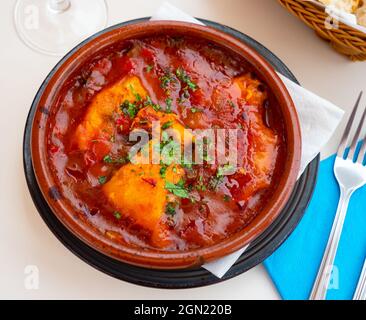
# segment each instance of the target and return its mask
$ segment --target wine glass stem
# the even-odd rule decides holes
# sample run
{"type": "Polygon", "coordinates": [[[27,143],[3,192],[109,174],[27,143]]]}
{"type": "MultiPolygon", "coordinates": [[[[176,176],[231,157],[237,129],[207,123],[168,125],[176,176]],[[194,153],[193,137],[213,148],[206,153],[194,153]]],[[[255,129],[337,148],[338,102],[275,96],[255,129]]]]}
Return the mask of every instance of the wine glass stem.
{"type": "Polygon", "coordinates": [[[70,1],[68,0],[49,0],[49,8],[53,11],[59,13],[66,11],[70,6],[70,1]]]}

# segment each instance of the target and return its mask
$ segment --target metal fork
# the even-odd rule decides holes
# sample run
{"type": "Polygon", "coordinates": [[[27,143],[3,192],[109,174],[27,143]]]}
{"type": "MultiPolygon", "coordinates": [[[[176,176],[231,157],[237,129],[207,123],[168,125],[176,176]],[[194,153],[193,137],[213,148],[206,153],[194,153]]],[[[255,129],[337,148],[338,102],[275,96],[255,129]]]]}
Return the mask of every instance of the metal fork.
{"type": "Polygon", "coordinates": [[[354,295],[353,300],[366,300],[366,259],[364,263],[364,264],[359,281],[357,288],[354,295]]]}
{"type": "Polygon", "coordinates": [[[366,184],[366,168],[363,164],[366,152],[366,136],[362,142],[362,146],[357,153],[357,143],[360,139],[363,125],[366,115],[366,108],[363,113],[350,147],[348,154],[346,148],[351,137],[350,133],[359,104],[362,96],[361,92],[352,111],[350,118],[347,124],[340,144],[338,150],[334,166],[334,173],[340,188],[340,197],[336,215],[324,255],[310,297],[311,300],[325,300],[332,270],[344,223],[350,198],[354,191],[366,184]]]}

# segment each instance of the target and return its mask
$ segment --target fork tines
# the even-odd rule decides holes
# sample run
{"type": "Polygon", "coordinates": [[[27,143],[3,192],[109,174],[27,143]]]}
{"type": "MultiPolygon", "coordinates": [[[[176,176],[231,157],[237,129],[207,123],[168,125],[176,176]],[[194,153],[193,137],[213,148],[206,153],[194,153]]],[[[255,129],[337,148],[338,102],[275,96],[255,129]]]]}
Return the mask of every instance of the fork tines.
{"type": "Polygon", "coordinates": [[[338,149],[337,156],[342,158],[346,158],[354,162],[358,162],[359,164],[363,164],[364,159],[366,151],[366,135],[361,142],[361,146],[358,152],[357,151],[358,141],[360,140],[364,123],[366,118],[366,105],[365,107],[359,123],[354,136],[352,140],[350,148],[347,155],[346,149],[351,138],[351,131],[354,121],[361,99],[363,92],[361,91],[358,97],[347,124],[343,135],[338,149]]]}

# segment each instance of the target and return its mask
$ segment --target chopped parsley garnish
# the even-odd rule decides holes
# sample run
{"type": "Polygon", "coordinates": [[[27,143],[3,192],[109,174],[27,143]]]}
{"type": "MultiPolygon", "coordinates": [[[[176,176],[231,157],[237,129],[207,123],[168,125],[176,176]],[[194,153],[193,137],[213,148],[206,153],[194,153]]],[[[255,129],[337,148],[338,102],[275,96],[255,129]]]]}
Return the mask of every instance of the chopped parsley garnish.
{"type": "Polygon", "coordinates": [[[232,198],[228,195],[224,195],[223,198],[223,199],[225,202],[229,202],[231,199],[232,198]]]}
{"type": "Polygon", "coordinates": [[[164,164],[162,164],[162,166],[160,170],[160,174],[162,178],[165,178],[166,177],[166,173],[168,166],[164,164]]]}
{"type": "Polygon", "coordinates": [[[145,71],[148,73],[155,67],[152,65],[148,65],[145,67],[145,71]]]}
{"type": "Polygon", "coordinates": [[[159,111],[161,109],[160,105],[156,104],[154,104],[149,96],[147,96],[143,104],[145,105],[143,106],[151,106],[155,111],[159,111]]]}
{"type": "Polygon", "coordinates": [[[113,160],[110,155],[106,155],[103,159],[104,162],[107,163],[112,163],[113,161],[113,160]]]}
{"type": "Polygon", "coordinates": [[[106,183],[107,179],[107,177],[105,176],[99,176],[98,179],[99,184],[103,184],[106,183]]]}
{"type": "Polygon", "coordinates": [[[232,171],[235,167],[231,164],[226,164],[226,165],[219,167],[215,176],[213,176],[210,178],[209,185],[210,189],[214,190],[223,182],[224,178],[225,175],[229,175],[233,174],[232,171]]]}
{"type": "Polygon", "coordinates": [[[174,216],[176,212],[175,205],[172,203],[168,203],[166,207],[166,214],[172,216],[174,216]]]}
{"type": "Polygon", "coordinates": [[[162,163],[169,165],[173,163],[176,163],[180,161],[180,144],[176,142],[173,138],[168,135],[166,131],[162,131],[162,141],[160,145],[160,150],[159,150],[161,154],[162,163]]]}
{"type": "Polygon", "coordinates": [[[122,216],[120,212],[118,211],[114,211],[113,214],[114,217],[119,220],[119,218],[120,220],[122,216]]]}
{"type": "Polygon", "coordinates": [[[124,164],[128,162],[129,160],[128,156],[122,157],[114,158],[110,155],[105,155],[103,159],[104,162],[110,164],[124,164]]]}
{"type": "Polygon", "coordinates": [[[193,107],[189,110],[193,113],[201,112],[201,110],[195,107],[193,107]]]}
{"type": "Polygon", "coordinates": [[[205,185],[201,184],[197,184],[196,187],[197,190],[200,191],[206,191],[207,189],[207,187],[205,185]]]}
{"type": "Polygon", "coordinates": [[[138,101],[138,102],[142,100],[141,97],[141,95],[135,91],[134,87],[130,84],[130,86],[129,86],[133,95],[135,96],[136,101],[138,101]]]}
{"type": "Polygon", "coordinates": [[[183,198],[189,198],[189,194],[187,190],[184,186],[184,182],[185,181],[181,180],[176,184],[172,183],[168,181],[165,182],[165,189],[172,193],[178,197],[183,198]]]}
{"type": "Polygon", "coordinates": [[[223,181],[223,176],[212,176],[210,179],[209,184],[209,188],[212,190],[216,190],[220,183],[221,184],[223,181]]]}
{"type": "Polygon", "coordinates": [[[157,104],[153,104],[152,106],[155,111],[160,111],[161,110],[161,106],[157,104]]]}
{"type": "Polygon", "coordinates": [[[165,101],[166,103],[166,112],[170,113],[171,112],[172,102],[173,101],[172,98],[168,97],[168,99],[167,97],[165,101]]]}
{"type": "Polygon", "coordinates": [[[194,163],[192,162],[193,161],[185,158],[183,158],[181,163],[180,163],[183,168],[191,170],[193,166],[194,163]]]}
{"type": "Polygon", "coordinates": [[[219,176],[229,175],[233,174],[232,172],[235,167],[231,164],[225,164],[225,165],[218,168],[217,173],[216,175],[219,176]]]}
{"type": "Polygon", "coordinates": [[[187,74],[185,70],[181,67],[179,67],[176,71],[176,75],[179,80],[185,84],[186,84],[187,88],[188,88],[193,91],[196,91],[198,87],[196,83],[195,84],[187,74]]]}
{"type": "Polygon", "coordinates": [[[208,137],[204,137],[202,141],[197,141],[196,144],[196,148],[198,153],[199,151],[199,158],[207,162],[213,160],[211,156],[214,156],[214,150],[212,150],[213,145],[212,141],[208,137]]]}
{"type": "Polygon", "coordinates": [[[171,72],[169,71],[165,73],[164,76],[160,77],[161,86],[163,89],[167,89],[170,84],[170,83],[174,81],[174,78],[171,72]]]}
{"type": "Polygon", "coordinates": [[[131,101],[126,100],[120,107],[121,111],[127,115],[132,119],[135,117],[138,111],[136,104],[129,102],[131,101]]]}
{"type": "Polygon", "coordinates": [[[236,104],[231,100],[228,101],[228,102],[230,106],[234,109],[236,109],[236,104]]]}
{"type": "Polygon", "coordinates": [[[153,104],[152,100],[151,100],[150,96],[146,96],[144,103],[144,106],[149,106],[153,104]]]}
{"type": "Polygon", "coordinates": [[[167,129],[172,126],[174,122],[173,121],[169,121],[167,122],[162,125],[162,129],[164,130],[167,129]]]}
{"type": "Polygon", "coordinates": [[[129,156],[124,156],[126,157],[121,157],[114,160],[114,163],[123,164],[124,164],[130,161],[129,156]]]}

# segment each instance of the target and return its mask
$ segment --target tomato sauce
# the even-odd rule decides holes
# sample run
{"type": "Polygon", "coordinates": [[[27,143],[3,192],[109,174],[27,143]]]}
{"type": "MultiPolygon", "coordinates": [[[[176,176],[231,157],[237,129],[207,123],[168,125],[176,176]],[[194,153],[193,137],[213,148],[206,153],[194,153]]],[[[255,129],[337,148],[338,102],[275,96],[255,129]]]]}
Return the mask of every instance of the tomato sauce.
{"type": "Polygon", "coordinates": [[[74,207],[78,215],[107,237],[119,242],[139,247],[150,247],[168,251],[180,251],[209,246],[214,244],[245,228],[260,212],[267,203],[283,170],[283,165],[286,154],[286,142],[283,121],[277,102],[264,79],[260,79],[251,66],[241,57],[207,41],[188,37],[159,36],[122,42],[99,53],[76,72],[64,85],[55,105],[51,108],[47,131],[47,150],[49,157],[49,165],[63,197],[74,207]],[[155,225],[150,228],[148,222],[140,223],[139,214],[149,218],[149,211],[131,214],[113,202],[104,188],[122,167],[129,165],[128,153],[133,144],[128,137],[142,109],[147,107],[176,116],[182,127],[192,129],[238,129],[238,162],[235,174],[221,175],[223,166],[217,163],[182,165],[181,181],[175,183],[176,188],[170,188],[164,177],[165,167],[161,167],[159,178],[142,176],[135,186],[123,185],[127,188],[135,188],[134,200],[137,204],[145,195],[139,193],[149,187],[153,195],[158,194],[159,180],[164,180],[166,196],[163,200],[164,209],[155,225]],[[135,101],[124,101],[118,110],[102,116],[103,126],[91,134],[83,124],[97,96],[127,77],[136,77],[147,94],[142,96],[133,92],[135,101]],[[154,228],[160,228],[157,234],[154,228]]]}

